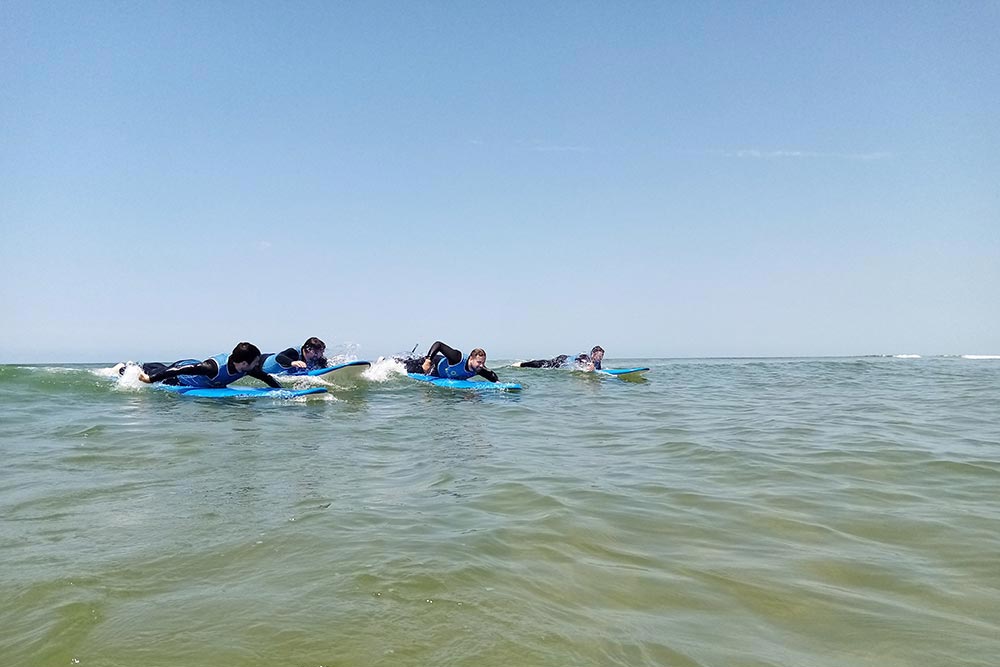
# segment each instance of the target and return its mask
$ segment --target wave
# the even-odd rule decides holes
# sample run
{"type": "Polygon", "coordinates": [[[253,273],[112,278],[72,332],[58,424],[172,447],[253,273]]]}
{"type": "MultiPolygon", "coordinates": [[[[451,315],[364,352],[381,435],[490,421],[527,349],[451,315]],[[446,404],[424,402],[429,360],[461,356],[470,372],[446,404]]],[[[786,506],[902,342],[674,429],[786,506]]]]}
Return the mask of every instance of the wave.
{"type": "Polygon", "coordinates": [[[965,359],[976,360],[995,360],[1000,359],[1000,355],[961,355],[961,358],[965,359]]]}

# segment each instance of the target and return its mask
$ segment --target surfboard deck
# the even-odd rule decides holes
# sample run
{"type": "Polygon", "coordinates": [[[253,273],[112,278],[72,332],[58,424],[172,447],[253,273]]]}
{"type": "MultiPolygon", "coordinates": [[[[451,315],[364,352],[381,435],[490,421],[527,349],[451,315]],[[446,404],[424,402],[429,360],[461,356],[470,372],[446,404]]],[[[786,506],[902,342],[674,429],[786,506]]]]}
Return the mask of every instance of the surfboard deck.
{"type": "Polygon", "coordinates": [[[415,380],[442,387],[457,389],[490,390],[499,391],[520,391],[522,388],[520,384],[499,382],[495,383],[487,381],[458,380],[413,373],[408,373],[407,376],[415,380]]]}
{"type": "Polygon", "coordinates": [[[356,381],[371,367],[371,361],[357,360],[332,366],[294,373],[271,374],[281,383],[292,383],[296,378],[307,377],[317,377],[329,382],[356,381]]]}
{"type": "Polygon", "coordinates": [[[594,372],[621,377],[638,377],[651,369],[647,367],[640,367],[638,368],[616,369],[602,369],[594,372]]]}
{"type": "Polygon", "coordinates": [[[563,371],[569,371],[573,374],[584,376],[591,375],[591,374],[613,376],[625,380],[644,379],[643,374],[651,369],[646,367],[611,369],[604,369],[588,371],[577,368],[545,368],[537,369],[529,367],[518,366],[520,362],[516,362],[510,367],[527,370],[537,370],[548,371],[552,370],[563,371]]]}
{"type": "Polygon", "coordinates": [[[248,387],[233,387],[213,388],[191,387],[158,383],[156,388],[173,393],[189,397],[210,398],[267,398],[286,399],[309,395],[326,393],[326,389],[322,387],[316,387],[298,390],[248,387]]]}

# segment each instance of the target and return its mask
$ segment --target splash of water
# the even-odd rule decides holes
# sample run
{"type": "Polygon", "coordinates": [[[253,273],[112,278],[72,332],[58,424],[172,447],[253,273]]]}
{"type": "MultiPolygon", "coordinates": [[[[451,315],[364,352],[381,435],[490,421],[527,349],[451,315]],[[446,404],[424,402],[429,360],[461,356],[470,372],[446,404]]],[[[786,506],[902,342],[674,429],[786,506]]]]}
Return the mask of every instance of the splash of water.
{"type": "Polygon", "coordinates": [[[397,376],[406,374],[405,366],[400,362],[392,358],[380,357],[372,364],[372,366],[363,373],[363,377],[372,382],[386,382],[397,376]]]}

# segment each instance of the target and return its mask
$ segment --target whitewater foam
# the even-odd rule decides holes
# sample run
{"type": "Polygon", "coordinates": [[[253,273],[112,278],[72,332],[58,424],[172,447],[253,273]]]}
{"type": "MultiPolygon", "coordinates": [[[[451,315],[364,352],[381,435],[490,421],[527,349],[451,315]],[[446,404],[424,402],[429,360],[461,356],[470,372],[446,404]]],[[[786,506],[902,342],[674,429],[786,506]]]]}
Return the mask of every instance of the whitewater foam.
{"type": "Polygon", "coordinates": [[[362,374],[366,379],[373,382],[387,382],[395,376],[406,374],[405,366],[400,362],[392,358],[380,357],[362,374]]]}

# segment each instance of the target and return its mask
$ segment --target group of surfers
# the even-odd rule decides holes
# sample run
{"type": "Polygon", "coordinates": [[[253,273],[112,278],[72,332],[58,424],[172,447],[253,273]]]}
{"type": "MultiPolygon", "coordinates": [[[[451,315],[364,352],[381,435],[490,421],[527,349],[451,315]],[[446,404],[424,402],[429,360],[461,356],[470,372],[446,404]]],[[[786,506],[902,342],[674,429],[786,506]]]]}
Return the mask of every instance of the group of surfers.
{"type": "MultiPolygon", "coordinates": [[[[222,353],[200,361],[196,359],[183,359],[169,364],[158,362],[142,363],[137,379],[145,383],[161,382],[165,384],[196,387],[215,388],[224,387],[245,376],[253,377],[273,388],[282,388],[273,374],[293,374],[328,366],[325,343],[317,337],[310,337],[299,347],[291,347],[279,353],[262,354],[258,347],[248,342],[241,342],[228,354],[222,353]]],[[[486,366],[486,351],[476,347],[468,355],[437,340],[424,356],[392,357],[404,366],[407,372],[464,381],[477,375],[490,382],[498,382],[498,375],[486,366]]],[[[513,366],[535,368],[549,368],[568,367],[586,371],[600,370],[604,354],[604,349],[596,345],[589,354],[581,353],[570,361],[570,355],[560,355],[554,358],[517,362],[513,366]]],[[[119,375],[124,375],[128,364],[122,362],[113,367],[119,375]]]]}

